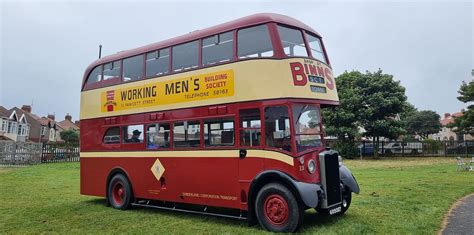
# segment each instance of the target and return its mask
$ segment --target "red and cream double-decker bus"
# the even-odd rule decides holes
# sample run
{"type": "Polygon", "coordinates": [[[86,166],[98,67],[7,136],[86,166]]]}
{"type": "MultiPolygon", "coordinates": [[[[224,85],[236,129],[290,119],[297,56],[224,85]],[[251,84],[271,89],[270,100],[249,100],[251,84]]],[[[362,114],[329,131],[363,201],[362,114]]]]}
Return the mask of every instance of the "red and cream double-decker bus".
{"type": "Polygon", "coordinates": [[[306,209],[314,208],[323,213],[344,214],[351,202],[351,192],[358,193],[359,187],[351,172],[344,166],[338,153],[325,147],[321,107],[338,105],[338,96],[330,64],[320,36],[315,30],[300,21],[279,14],[257,14],[171,39],[104,57],[92,63],[85,72],[81,91],[81,158],[80,162],[81,194],[105,197],[111,206],[118,209],[126,209],[134,205],[242,218],[257,222],[270,231],[293,232],[299,227],[306,209]]]}

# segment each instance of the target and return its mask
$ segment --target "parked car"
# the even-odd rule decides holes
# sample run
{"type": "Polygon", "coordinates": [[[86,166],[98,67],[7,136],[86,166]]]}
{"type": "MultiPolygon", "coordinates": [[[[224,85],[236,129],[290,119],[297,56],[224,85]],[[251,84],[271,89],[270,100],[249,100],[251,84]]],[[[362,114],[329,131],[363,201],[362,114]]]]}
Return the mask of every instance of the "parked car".
{"type": "Polygon", "coordinates": [[[366,142],[368,143],[361,144],[358,146],[359,152],[360,154],[365,156],[366,155],[373,155],[374,153],[374,147],[372,142],[366,142]]]}
{"type": "Polygon", "coordinates": [[[462,142],[454,146],[447,147],[447,154],[459,154],[472,153],[470,154],[474,153],[474,141],[465,141],[467,142],[462,142]]]}
{"type": "Polygon", "coordinates": [[[383,149],[379,147],[379,153],[382,154],[418,154],[423,152],[423,146],[421,142],[392,142],[394,143],[389,143],[383,146],[383,149]]]}

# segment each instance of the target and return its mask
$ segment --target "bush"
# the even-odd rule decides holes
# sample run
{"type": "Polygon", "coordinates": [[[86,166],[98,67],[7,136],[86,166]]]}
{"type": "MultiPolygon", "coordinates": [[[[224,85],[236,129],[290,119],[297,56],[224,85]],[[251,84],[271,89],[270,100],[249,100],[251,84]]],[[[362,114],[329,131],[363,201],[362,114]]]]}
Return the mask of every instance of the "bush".
{"type": "Polygon", "coordinates": [[[337,141],[335,145],[334,149],[337,150],[342,157],[351,159],[356,157],[359,155],[359,151],[357,147],[355,142],[351,141],[337,141]]]}

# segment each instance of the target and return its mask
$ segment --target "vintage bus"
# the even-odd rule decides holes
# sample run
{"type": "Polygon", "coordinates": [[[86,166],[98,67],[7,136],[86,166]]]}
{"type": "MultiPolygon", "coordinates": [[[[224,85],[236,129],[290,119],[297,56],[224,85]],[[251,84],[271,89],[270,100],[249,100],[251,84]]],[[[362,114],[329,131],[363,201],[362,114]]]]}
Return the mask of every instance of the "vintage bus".
{"type": "Polygon", "coordinates": [[[293,232],[299,227],[306,209],[313,208],[332,215],[343,214],[351,203],[351,192],[359,193],[359,186],[349,170],[344,166],[338,152],[325,147],[321,108],[339,104],[336,86],[325,48],[320,35],[306,24],[286,16],[275,14],[256,14],[171,39],[104,57],[93,62],[85,71],[81,92],[80,194],[104,197],[113,208],[126,209],[132,206],[150,207],[247,219],[251,224],[259,222],[265,229],[276,232],[293,232]]]}

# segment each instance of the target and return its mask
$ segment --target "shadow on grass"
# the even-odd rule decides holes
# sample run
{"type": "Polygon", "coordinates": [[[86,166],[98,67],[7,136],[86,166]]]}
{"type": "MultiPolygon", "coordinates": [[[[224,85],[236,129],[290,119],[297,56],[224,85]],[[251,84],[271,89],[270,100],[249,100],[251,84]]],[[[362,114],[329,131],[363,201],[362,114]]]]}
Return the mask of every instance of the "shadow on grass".
{"type": "MultiPolygon", "coordinates": [[[[241,220],[233,218],[229,218],[195,213],[191,213],[176,211],[155,208],[139,207],[134,206],[129,211],[137,212],[138,213],[155,214],[159,216],[163,215],[164,216],[176,217],[176,219],[184,219],[199,220],[202,222],[209,222],[222,225],[227,225],[241,227],[246,227],[253,228],[258,230],[262,229],[258,223],[258,221],[255,225],[249,226],[247,220],[241,220]]],[[[343,219],[343,216],[331,216],[320,214],[314,211],[314,209],[308,209],[304,215],[304,219],[300,228],[300,231],[316,229],[321,226],[330,226],[334,224],[337,224],[339,220],[343,219]]],[[[85,201],[83,202],[92,206],[102,206],[105,208],[111,208],[106,206],[106,199],[102,198],[98,198],[85,201]]]]}
{"type": "MultiPolygon", "coordinates": [[[[225,225],[247,226],[247,220],[238,220],[240,219],[222,217],[209,215],[205,215],[197,213],[193,213],[177,211],[155,208],[143,207],[137,206],[133,206],[126,211],[130,212],[150,214],[155,214],[158,216],[163,216],[176,217],[176,219],[183,219],[200,220],[203,222],[209,222],[218,224],[225,225]]],[[[90,206],[102,206],[105,208],[112,209],[111,207],[106,205],[106,198],[99,198],[83,201],[90,206]]]]}
{"type": "Polygon", "coordinates": [[[95,198],[97,199],[93,199],[84,201],[86,203],[92,205],[100,205],[105,207],[106,205],[106,199],[104,198],[95,198]]]}
{"type": "Polygon", "coordinates": [[[341,220],[343,216],[331,216],[318,213],[313,210],[315,209],[310,209],[305,212],[304,219],[300,228],[300,230],[309,230],[324,225],[329,226],[335,224],[337,224],[339,220],[341,220]]]}

